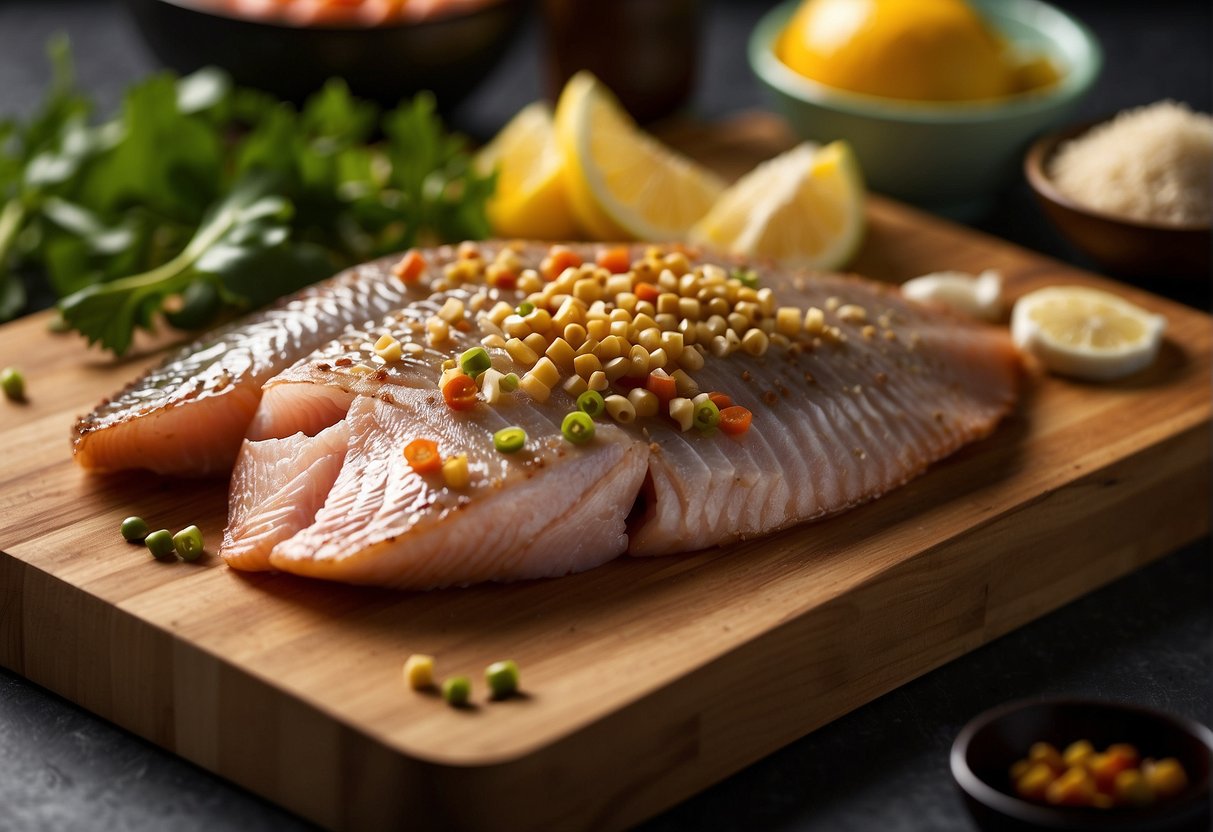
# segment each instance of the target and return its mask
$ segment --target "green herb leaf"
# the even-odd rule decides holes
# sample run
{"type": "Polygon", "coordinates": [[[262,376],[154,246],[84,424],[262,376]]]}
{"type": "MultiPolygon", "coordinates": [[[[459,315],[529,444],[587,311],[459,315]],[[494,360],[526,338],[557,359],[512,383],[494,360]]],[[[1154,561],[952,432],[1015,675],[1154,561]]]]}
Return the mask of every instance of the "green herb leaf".
{"type": "Polygon", "coordinates": [[[485,202],[495,187],[495,175],[483,176],[474,170],[463,139],[446,134],[437,115],[433,96],[422,92],[409,104],[403,105],[384,118],[384,131],[388,138],[388,154],[391,165],[389,184],[398,190],[398,208],[402,216],[413,219],[394,242],[398,247],[408,247],[419,242],[421,233],[428,230],[443,239],[482,239],[491,231],[484,209],[485,202]]]}
{"type": "Polygon", "coordinates": [[[197,114],[220,109],[228,100],[231,93],[231,80],[225,72],[214,67],[205,67],[181,79],[176,83],[177,110],[184,115],[197,114]]]}
{"type": "Polygon", "coordinates": [[[222,273],[217,273],[225,298],[245,309],[255,308],[330,276],[342,267],[329,250],[322,246],[311,243],[294,241],[290,243],[249,252],[246,256],[228,261],[222,273]]]}
{"type": "Polygon", "coordinates": [[[221,280],[225,270],[238,269],[261,251],[280,245],[286,238],[291,205],[281,197],[268,193],[268,179],[256,178],[242,183],[210,210],[185,248],[169,261],[147,272],[85,287],[61,301],[59,308],[68,323],[87,337],[91,344],[96,342],[120,355],[128,349],[135,326],[148,326],[167,296],[182,293],[196,279],[221,280]]]}
{"type": "Polygon", "coordinates": [[[89,115],[92,108],[88,100],[75,90],[74,71],[68,38],[62,35],[54,38],[48,43],[47,52],[52,64],[52,85],[47,99],[36,115],[19,130],[21,155],[26,161],[42,150],[56,143],[61,135],[65,124],[89,115]]]}
{"type": "Polygon", "coordinates": [[[83,170],[74,194],[78,202],[106,217],[136,204],[156,214],[176,221],[197,223],[209,204],[217,198],[223,178],[223,154],[222,139],[217,130],[203,119],[182,113],[178,108],[177,83],[171,75],[161,74],[149,78],[132,88],[126,95],[120,120],[120,140],[83,170]]]}
{"type": "Polygon", "coordinates": [[[108,225],[93,213],[77,204],[52,196],[45,199],[42,206],[40,221],[29,230],[39,232],[43,266],[54,290],[62,297],[93,283],[116,278],[142,270],[142,254],[149,246],[150,225],[146,222],[139,224],[137,213],[126,214],[117,225],[108,225]]]}
{"type": "Polygon", "coordinates": [[[329,80],[321,91],[307,101],[301,117],[301,126],[304,134],[313,140],[328,139],[338,145],[347,146],[365,142],[370,136],[376,125],[379,113],[378,109],[374,104],[354,98],[343,80],[335,78],[329,80]]]}
{"type": "Polygon", "coordinates": [[[38,112],[25,124],[9,122],[0,125],[0,264],[0,322],[17,314],[25,302],[25,291],[16,272],[21,260],[18,242],[28,225],[39,196],[37,187],[29,183],[29,168],[36,158],[67,142],[66,136],[82,126],[90,108],[89,102],[74,91],[74,77],[68,40],[61,36],[50,40],[48,51],[53,70],[53,80],[48,98],[38,112]]]}
{"type": "Polygon", "coordinates": [[[103,255],[116,255],[128,249],[133,244],[133,234],[130,228],[118,226],[106,226],[93,214],[80,206],[55,197],[50,197],[43,203],[42,212],[44,216],[56,223],[65,230],[85,241],[93,252],[103,255]]]}
{"type": "Polygon", "coordinates": [[[26,303],[26,289],[17,275],[0,275],[0,320],[5,320],[15,316],[26,303]]]}
{"type": "Polygon", "coordinates": [[[430,96],[424,94],[383,116],[375,105],[355,99],[343,81],[331,81],[299,110],[261,92],[234,87],[225,73],[208,68],[181,79],[167,73],[149,77],[128,90],[118,117],[99,125],[89,122],[90,103],[74,91],[69,50],[65,39],[50,45],[56,77],[44,108],[26,123],[0,122],[0,319],[18,312],[25,297],[13,269],[35,267],[60,295],[63,319],[91,340],[120,354],[129,348],[135,327],[150,328],[163,316],[171,325],[193,329],[233,310],[259,306],[358,261],[432,241],[482,238],[490,232],[484,206],[494,187],[494,178],[473,172],[465,143],[445,131],[430,96]]]}
{"type": "Polygon", "coordinates": [[[195,281],[187,286],[181,294],[181,304],[179,308],[165,313],[165,318],[173,327],[183,330],[193,330],[200,329],[212,323],[221,312],[223,303],[219,290],[213,283],[205,281],[195,281]]]}

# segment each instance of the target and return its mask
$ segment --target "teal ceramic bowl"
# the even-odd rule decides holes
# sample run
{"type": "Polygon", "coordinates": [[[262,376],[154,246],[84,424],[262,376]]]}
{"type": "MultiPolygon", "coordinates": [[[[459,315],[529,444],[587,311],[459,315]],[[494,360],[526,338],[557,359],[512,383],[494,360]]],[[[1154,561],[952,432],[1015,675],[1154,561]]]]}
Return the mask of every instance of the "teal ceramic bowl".
{"type": "Polygon", "coordinates": [[[751,34],[748,59],[755,74],[772,93],[782,113],[801,137],[821,143],[844,138],[854,148],[867,182],[872,189],[946,215],[963,218],[979,215],[1015,174],[1029,142],[1039,134],[1063,123],[1097,78],[1102,64],[1101,50],[1093,34],[1074,18],[1038,0],[970,0],[973,6],[1014,48],[1050,57],[1063,77],[1047,89],[990,101],[968,102],[918,102],[859,94],[817,83],[793,71],[776,56],[775,42],[799,5],[799,0],[790,0],[765,15],[751,34]]]}

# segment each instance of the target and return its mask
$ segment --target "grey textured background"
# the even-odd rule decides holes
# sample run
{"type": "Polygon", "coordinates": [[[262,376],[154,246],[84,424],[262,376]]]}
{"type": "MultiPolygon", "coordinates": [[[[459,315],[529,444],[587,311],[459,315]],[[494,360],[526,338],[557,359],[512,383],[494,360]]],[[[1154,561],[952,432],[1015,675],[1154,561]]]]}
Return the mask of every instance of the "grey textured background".
{"type": "MultiPolygon", "coordinates": [[[[972,830],[947,773],[947,749],[963,723],[986,708],[1019,697],[1083,695],[1154,705],[1210,723],[1211,636],[1209,543],[1206,539],[895,691],[773,754],[647,823],[644,829],[913,830],[972,830]]],[[[0,830],[290,830],[311,828],[306,822],[83,711],[12,673],[0,670],[0,830]]],[[[1109,56],[1105,73],[1078,117],[1101,115],[1168,96],[1210,111],[1212,10],[1208,1],[1060,0],[1094,29],[1109,56]]],[[[107,108],[117,103],[124,85],[154,67],[117,3],[100,0],[9,0],[0,3],[0,116],[28,112],[39,100],[49,75],[42,49],[51,32],[67,31],[72,37],[80,78],[107,108]]],[[[692,109],[707,118],[765,104],[745,63],[742,44],[754,22],[771,2],[705,2],[703,59],[692,109]]],[[[478,137],[489,135],[521,106],[542,94],[539,61],[542,33],[533,20],[497,72],[452,116],[455,126],[478,137]]],[[[1008,187],[979,228],[1080,265],[1091,265],[1054,235],[1035,209],[1023,182],[1008,187]]],[[[1149,288],[1203,308],[1209,305],[1209,283],[1155,280],[1149,288]]]]}

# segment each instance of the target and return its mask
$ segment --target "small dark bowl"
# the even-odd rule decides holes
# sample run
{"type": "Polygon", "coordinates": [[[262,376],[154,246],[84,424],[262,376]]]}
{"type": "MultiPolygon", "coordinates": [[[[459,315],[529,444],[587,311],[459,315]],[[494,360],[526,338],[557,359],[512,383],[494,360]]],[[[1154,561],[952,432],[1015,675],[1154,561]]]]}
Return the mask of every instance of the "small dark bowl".
{"type": "Polygon", "coordinates": [[[300,103],[332,77],[343,77],[356,95],[390,106],[420,90],[432,90],[441,110],[449,110],[470,92],[498,62],[522,18],[526,0],[503,0],[458,15],[417,22],[404,22],[368,27],[305,27],[225,15],[186,4],[185,0],[126,0],[144,40],[162,62],[183,73],[213,64],[227,70],[237,83],[265,90],[285,99],[300,103]]]}
{"type": "Polygon", "coordinates": [[[1060,192],[1047,173],[1051,157],[1062,143],[1081,135],[1100,122],[1083,123],[1038,139],[1029,149],[1024,162],[1025,174],[1042,209],[1064,237],[1110,272],[1123,276],[1142,277],[1205,277],[1209,275],[1213,258],[1213,233],[1209,225],[1171,225],[1117,217],[1087,208],[1075,202],[1060,192]]]}
{"type": "Polygon", "coordinates": [[[1043,829],[1073,832],[1166,832],[1210,829],[1210,771],[1213,764],[1213,731],[1193,721],[1145,708],[1102,701],[1056,700],[1019,702],[986,711],[967,724],[953,744],[950,758],[951,772],[977,825],[988,832],[1024,832],[1043,829]],[[1032,743],[1045,740],[1060,748],[1080,739],[1088,739],[1098,750],[1118,741],[1135,745],[1144,756],[1157,758],[1174,757],[1182,764],[1189,778],[1189,786],[1176,797],[1146,808],[1121,808],[1105,809],[1049,806],[1023,800],[1014,794],[1008,769],[1024,756],[1032,743]]]}

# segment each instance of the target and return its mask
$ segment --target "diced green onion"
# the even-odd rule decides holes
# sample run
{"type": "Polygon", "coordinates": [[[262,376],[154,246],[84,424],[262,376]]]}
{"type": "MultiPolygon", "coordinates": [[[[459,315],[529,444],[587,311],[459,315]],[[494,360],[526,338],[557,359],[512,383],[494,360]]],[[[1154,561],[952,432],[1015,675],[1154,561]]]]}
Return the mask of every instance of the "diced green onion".
{"type": "Polygon", "coordinates": [[[756,288],[758,284],[758,274],[753,269],[739,268],[732,269],[731,277],[741,282],[743,286],[750,288],[756,288]]]}
{"type": "Polygon", "coordinates": [[[471,690],[471,680],[465,676],[456,676],[445,679],[441,687],[441,693],[444,700],[451,705],[457,707],[466,705],[470,698],[471,690]]]}
{"type": "Polygon", "coordinates": [[[459,360],[459,365],[462,371],[471,378],[476,378],[492,366],[490,356],[483,347],[474,347],[462,353],[459,360]]]}
{"type": "Polygon", "coordinates": [[[595,434],[595,427],[592,418],[587,414],[579,410],[569,413],[564,417],[561,428],[564,438],[573,444],[580,445],[589,442],[595,434]]]}
{"type": "Polygon", "coordinates": [[[0,373],[0,386],[3,390],[4,395],[11,400],[18,401],[24,398],[25,381],[22,373],[17,369],[13,367],[6,367],[0,373]]]}
{"type": "Polygon", "coordinates": [[[183,560],[192,562],[198,560],[204,552],[204,546],[202,534],[197,525],[190,525],[173,536],[172,540],[176,550],[183,560]]]}
{"type": "Polygon", "coordinates": [[[533,312],[535,308],[534,304],[528,301],[523,301],[515,310],[519,316],[525,316],[533,312]]]}
{"type": "Polygon", "coordinates": [[[143,541],[145,545],[153,557],[160,559],[164,559],[173,556],[175,551],[172,534],[167,529],[162,529],[148,533],[143,541]]]}
{"type": "Polygon", "coordinates": [[[149,531],[149,526],[143,519],[137,516],[129,516],[122,523],[120,529],[122,536],[129,542],[143,542],[149,531]]]}
{"type": "Polygon", "coordinates": [[[587,390],[579,395],[576,403],[579,410],[594,418],[602,414],[605,409],[605,403],[603,397],[599,392],[592,390],[587,390]]]}
{"type": "Polygon", "coordinates": [[[692,424],[697,430],[703,431],[707,431],[716,427],[720,419],[720,411],[716,404],[709,400],[705,399],[695,406],[692,424]]]}
{"type": "Polygon", "coordinates": [[[485,679],[490,692],[490,699],[504,699],[516,693],[519,686],[519,671],[516,663],[512,660],[497,661],[487,667],[485,674],[485,679]]]}
{"type": "Polygon", "coordinates": [[[494,433],[493,440],[495,449],[502,453],[512,454],[522,449],[528,438],[526,433],[521,427],[511,426],[499,430],[494,433]]]}
{"type": "Polygon", "coordinates": [[[519,376],[515,373],[510,372],[501,378],[500,383],[500,389],[504,392],[513,392],[518,389],[520,382],[519,376]]]}

